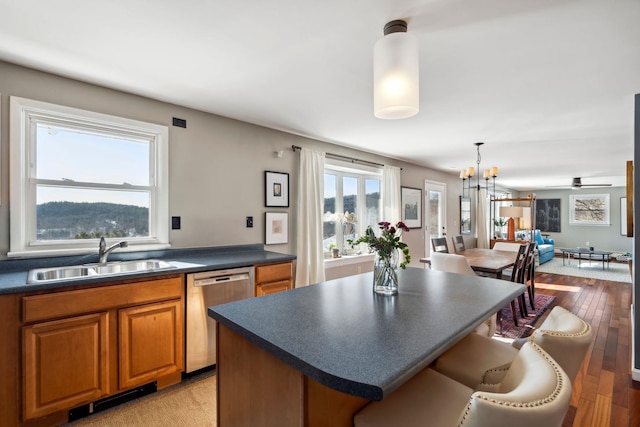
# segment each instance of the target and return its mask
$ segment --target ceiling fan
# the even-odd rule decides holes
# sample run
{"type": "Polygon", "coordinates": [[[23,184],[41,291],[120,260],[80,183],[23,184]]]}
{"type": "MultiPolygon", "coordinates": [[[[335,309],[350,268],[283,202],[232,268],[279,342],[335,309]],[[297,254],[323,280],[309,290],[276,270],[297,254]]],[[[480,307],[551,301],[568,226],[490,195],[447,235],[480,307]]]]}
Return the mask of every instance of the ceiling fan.
{"type": "Polygon", "coordinates": [[[581,179],[580,177],[574,177],[570,186],[549,186],[549,188],[553,187],[558,188],[570,188],[574,190],[578,190],[584,187],[603,187],[612,186],[612,184],[582,184],[581,179]]]}

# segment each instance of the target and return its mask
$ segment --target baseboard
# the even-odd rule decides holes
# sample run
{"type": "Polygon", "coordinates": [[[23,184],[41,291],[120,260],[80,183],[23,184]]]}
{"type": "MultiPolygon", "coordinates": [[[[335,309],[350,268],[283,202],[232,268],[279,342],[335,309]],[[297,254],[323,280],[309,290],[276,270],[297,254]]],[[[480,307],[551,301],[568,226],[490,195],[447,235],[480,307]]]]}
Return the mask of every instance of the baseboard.
{"type": "Polygon", "coordinates": [[[635,367],[635,352],[636,348],[635,341],[635,321],[634,306],[632,303],[631,308],[631,316],[630,314],[631,322],[631,343],[632,347],[631,358],[631,370],[632,380],[640,382],[640,369],[635,367]]]}

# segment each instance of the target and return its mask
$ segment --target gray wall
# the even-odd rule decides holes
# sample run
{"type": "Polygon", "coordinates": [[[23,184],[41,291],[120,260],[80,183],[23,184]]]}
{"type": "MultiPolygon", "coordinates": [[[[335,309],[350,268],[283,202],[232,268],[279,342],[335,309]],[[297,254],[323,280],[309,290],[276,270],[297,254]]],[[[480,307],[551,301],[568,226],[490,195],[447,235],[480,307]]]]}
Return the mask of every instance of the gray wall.
{"type": "MultiPolygon", "coordinates": [[[[170,239],[173,248],[217,246],[264,242],[264,215],[266,211],[289,212],[289,243],[281,245],[269,245],[268,249],[278,252],[295,254],[297,177],[298,155],[291,150],[291,144],[402,167],[402,185],[423,188],[425,179],[445,182],[449,190],[447,204],[449,236],[457,228],[459,181],[456,176],[298,136],[182,107],[49,74],[0,61],[0,88],[1,100],[0,143],[0,259],[5,259],[9,245],[9,96],[17,96],[165,125],[170,128],[170,215],[182,217],[182,230],[171,230],[170,239]],[[264,208],[263,175],[265,170],[290,173],[290,208],[264,208]],[[173,116],[188,120],[186,129],[171,126],[173,116]],[[245,228],[245,216],[254,216],[254,228],[245,228]],[[284,149],[284,157],[278,158],[274,153],[284,149]]],[[[424,256],[424,232],[416,229],[405,235],[405,241],[409,244],[414,266],[421,266],[418,259],[424,256]]]]}
{"type": "MultiPolygon", "coordinates": [[[[571,248],[581,246],[585,246],[587,242],[596,249],[618,252],[632,252],[633,239],[620,235],[620,197],[626,197],[626,187],[599,187],[595,188],[584,188],[580,190],[561,189],[547,190],[534,190],[537,199],[561,199],[561,225],[559,233],[548,233],[555,241],[556,250],[560,248],[571,248]],[[610,194],[610,226],[583,226],[569,224],[569,196],[582,194],[610,194]]],[[[626,164],[620,165],[621,174],[625,174],[626,164]]],[[[520,196],[525,197],[526,193],[520,196]]]]}

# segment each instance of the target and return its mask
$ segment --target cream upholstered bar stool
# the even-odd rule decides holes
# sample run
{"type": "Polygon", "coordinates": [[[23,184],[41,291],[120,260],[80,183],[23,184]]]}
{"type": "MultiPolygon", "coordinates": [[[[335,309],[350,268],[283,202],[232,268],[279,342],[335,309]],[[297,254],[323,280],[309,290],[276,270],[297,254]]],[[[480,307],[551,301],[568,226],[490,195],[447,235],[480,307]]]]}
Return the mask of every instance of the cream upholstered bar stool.
{"type": "Polygon", "coordinates": [[[438,358],[435,365],[435,370],[468,386],[474,388],[481,384],[495,384],[500,382],[501,378],[506,372],[511,361],[517,357],[519,347],[526,342],[536,343],[554,358],[566,373],[571,381],[575,379],[592,340],[593,334],[591,326],[581,318],[561,307],[555,306],[540,327],[536,329],[528,338],[514,341],[513,346],[507,343],[473,334],[468,335],[438,358]]]}
{"type": "MultiPolygon", "coordinates": [[[[431,269],[433,270],[468,275],[477,276],[473,269],[470,266],[466,258],[461,255],[435,252],[431,254],[431,269]]],[[[474,330],[474,332],[487,337],[492,337],[496,330],[497,316],[494,314],[483,322],[483,323],[474,330]]]]}
{"type": "Polygon", "coordinates": [[[425,369],[382,401],[372,402],[354,416],[354,427],[410,427],[414,426],[509,427],[560,426],[568,409],[571,396],[571,383],[567,375],[547,353],[534,343],[526,343],[518,353],[501,383],[496,385],[490,390],[474,390],[447,377],[431,369],[425,369]]]}
{"type": "Polygon", "coordinates": [[[432,270],[476,276],[476,274],[469,264],[466,258],[461,255],[439,252],[433,252],[430,257],[432,270]]]}

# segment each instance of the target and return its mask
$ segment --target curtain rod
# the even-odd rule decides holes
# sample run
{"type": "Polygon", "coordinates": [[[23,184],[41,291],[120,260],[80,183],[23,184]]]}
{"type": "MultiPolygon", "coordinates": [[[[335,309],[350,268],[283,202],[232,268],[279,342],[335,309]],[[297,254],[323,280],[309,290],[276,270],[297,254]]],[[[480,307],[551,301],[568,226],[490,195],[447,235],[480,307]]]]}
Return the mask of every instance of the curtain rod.
{"type": "MultiPolygon", "coordinates": [[[[348,161],[352,163],[359,163],[366,164],[379,167],[383,167],[386,165],[370,161],[362,160],[350,157],[332,153],[325,153],[326,156],[335,159],[348,161]]],[[[294,145],[291,145],[292,149],[294,152],[298,150],[302,150],[302,147],[294,145]]]]}

